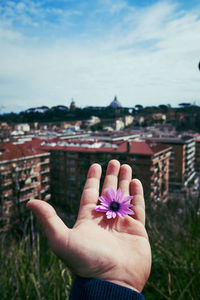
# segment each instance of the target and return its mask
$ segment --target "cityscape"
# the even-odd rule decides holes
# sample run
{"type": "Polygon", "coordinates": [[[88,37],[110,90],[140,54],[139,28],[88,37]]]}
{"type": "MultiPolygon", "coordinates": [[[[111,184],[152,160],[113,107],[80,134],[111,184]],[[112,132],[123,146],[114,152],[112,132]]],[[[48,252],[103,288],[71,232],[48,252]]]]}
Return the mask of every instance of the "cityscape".
{"type": "Polygon", "coordinates": [[[200,95],[200,0],[77,0],[19,0],[0,1],[0,266],[0,300],[22,300],[103,299],[107,284],[118,283],[120,290],[112,286],[105,299],[124,299],[128,298],[152,300],[200,300],[199,280],[200,276],[200,95]],[[89,179],[95,174],[97,192],[92,193],[86,188],[81,198],[88,171],[93,162],[100,164],[91,166],[89,179]],[[72,292],[84,293],[89,290],[89,297],[78,297],[72,292]],[[112,297],[117,290],[120,295],[112,297]],[[96,297],[96,291],[100,293],[100,297],[96,297]],[[125,212],[129,215],[122,219],[125,212]]]}
{"type": "Polygon", "coordinates": [[[138,105],[132,108],[124,108],[116,96],[107,107],[89,107],[84,109],[85,117],[79,119],[80,110],[73,99],[69,108],[62,106],[54,107],[54,114],[50,117],[57,119],[53,122],[39,121],[41,117],[46,118],[45,112],[51,110],[46,107],[30,109],[13,117],[9,114],[1,115],[0,130],[0,199],[1,203],[0,224],[0,231],[7,231],[22,220],[27,215],[26,204],[30,199],[39,199],[50,202],[60,210],[64,210],[67,217],[66,222],[76,219],[82,190],[84,185],[89,167],[92,163],[97,162],[102,166],[104,175],[108,161],[115,158],[122,164],[127,163],[131,166],[134,178],[140,179],[144,188],[146,202],[154,204],[155,210],[158,203],[164,203],[177,198],[184,202],[189,197],[199,197],[200,151],[200,134],[198,130],[200,114],[200,107],[192,104],[181,103],[179,108],[172,108],[166,105],[161,105],[157,107],[145,107],[138,105]],[[22,116],[26,120],[31,117],[33,122],[18,123],[22,116]],[[17,119],[11,122],[10,117],[17,119]]]}

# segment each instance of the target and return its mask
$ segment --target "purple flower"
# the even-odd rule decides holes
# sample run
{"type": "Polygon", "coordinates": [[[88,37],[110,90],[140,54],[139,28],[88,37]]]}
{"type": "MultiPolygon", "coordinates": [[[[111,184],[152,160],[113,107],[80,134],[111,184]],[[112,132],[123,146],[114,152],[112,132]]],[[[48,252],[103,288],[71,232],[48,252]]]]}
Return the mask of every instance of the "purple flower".
{"type": "Polygon", "coordinates": [[[133,205],[128,202],[134,197],[132,196],[126,196],[123,200],[123,193],[120,188],[119,188],[116,193],[112,187],[107,190],[107,196],[103,196],[99,197],[100,203],[101,204],[96,206],[95,210],[101,212],[106,212],[106,216],[108,219],[115,218],[117,215],[123,219],[124,219],[124,216],[130,214],[134,214],[134,212],[129,208],[133,206],[133,205]]]}

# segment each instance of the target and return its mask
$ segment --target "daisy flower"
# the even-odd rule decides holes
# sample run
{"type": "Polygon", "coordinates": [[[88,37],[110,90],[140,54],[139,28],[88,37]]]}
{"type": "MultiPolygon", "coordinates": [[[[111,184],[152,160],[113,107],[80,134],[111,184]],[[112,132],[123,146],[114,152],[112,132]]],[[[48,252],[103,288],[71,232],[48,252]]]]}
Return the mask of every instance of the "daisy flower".
{"type": "Polygon", "coordinates": [[[124,216],[130,214],[134,214],[134,212],[129,208],[133,206],[129,201],[134,197],[132,196],[126,196],[123,200],[123,193],[120,188],[119,188],[116,193],[112,187],[107,190],[107,196],[101,196],[99,197],[100,203],[101,204],[96,206],[95,210],[101,212],[105,212],[106,214],[107,219],[115,218],[117,215],[123,219],[124,219],[124,216]]]}

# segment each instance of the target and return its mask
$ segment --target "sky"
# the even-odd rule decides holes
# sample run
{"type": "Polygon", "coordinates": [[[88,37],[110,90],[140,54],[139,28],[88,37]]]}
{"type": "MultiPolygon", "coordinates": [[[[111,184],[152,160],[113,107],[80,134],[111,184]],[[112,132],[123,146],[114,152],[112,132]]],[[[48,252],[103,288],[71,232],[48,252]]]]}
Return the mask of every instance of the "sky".
{"type": "Polygon", "coordinates": [[[0,0],[0,113],[9,112],[17,112],[33,107],[61,105],[69,106],[73,98],[78,107],[95,106],[108,106],[116,95],[123,107],[133,107],[138,104],[145,106],[165,104],[176,106],[180,103],[185,102],[194,103],[200,106],[200,73],[198,66],[200,59],[200,0],[171,1],[137,0],[48,0],[29,0],[15,1],[0,0]]]}

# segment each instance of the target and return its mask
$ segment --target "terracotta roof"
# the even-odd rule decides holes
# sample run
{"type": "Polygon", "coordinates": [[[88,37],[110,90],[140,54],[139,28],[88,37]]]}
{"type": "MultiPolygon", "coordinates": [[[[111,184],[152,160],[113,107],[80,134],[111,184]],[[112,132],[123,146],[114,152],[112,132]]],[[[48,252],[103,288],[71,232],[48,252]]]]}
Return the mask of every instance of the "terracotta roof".
{"type": "Polygon", "coordinates": [[[30,148],[31,147],[33,148],[41,151],[41,143],[45,141],[44,139],[35,138],[30,141],[28,141],[24,142],[24,144],[25,146],[30,148]]]}
{"type": "MultiPolygon", "coordinates": [[[[37,139],[33,139],[33,140],[25,142],[21,144],[8,143],[0,144],[0,161],[9,160],[31,156],[40,154],[44,154],[44,151],[59,150],[72,151],[76,152],[95,153],[101,152],[114,153],[126,153],[129,148],[129,153],[140,155],[154,155],[163,151],[170,148],[168,146],[151,142],[139,141],[131,141],[127,142],[127,141],[119,143],[119,142],[112,143],[112,147],[101,147],[97,148],[85,147],[86,143],[91,146],[95,142],[80,140],[73,140],[69,141],[75,143],[80,144],[79,146],[65,146],[59,145],[51,146],[47,145],[41,146],[41,143],[45,140],[37,139]],[[85,144],[84,145],[83,147],[81,144],[85,144]]],[[[56,143],[60,141],[59,139],[52,139],[51,142],[56,143]]],[[[50,141],[48,139],[48,144],[50,141]]]]}
{"type": "MultiPolygon", "coordinates": [[[[9,160],[31,156],[42,154],[45,152],[38,148],[40,147],[39,141],[34,140],[29,142],[24,142],[23,144],[7,143],[0,144],[0,161],[9,160]]],[[[40,142],[41,144],[41,139],[40,142]]]]}
{"type": "Polygon", "coordinates": [[[136,154],[147,155],[154,155],[163,151],[170,148],[171,147],[167,146],[151,142],[139,141],[140,142],[135,141],[131,141],[133,142],[130,142],[130,153],[136,154]]]}

